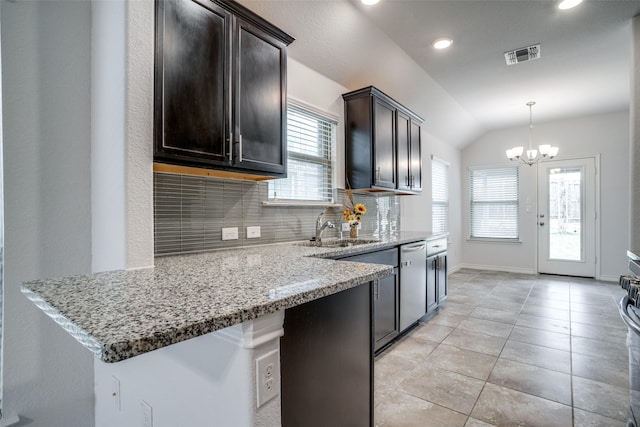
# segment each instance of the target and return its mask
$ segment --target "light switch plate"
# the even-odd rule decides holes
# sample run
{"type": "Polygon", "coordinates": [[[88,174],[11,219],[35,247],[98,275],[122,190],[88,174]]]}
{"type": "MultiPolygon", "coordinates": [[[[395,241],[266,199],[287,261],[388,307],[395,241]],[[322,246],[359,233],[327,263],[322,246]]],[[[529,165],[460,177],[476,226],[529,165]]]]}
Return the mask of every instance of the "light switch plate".
{"type": "Polygon", "coordinates": [[[247,237],[248,239],[255,238],[260,238],[261,236],[261,230],[260,226],[250,226],[246,228],[247,237]]]}
{"type": "Polygon", "coordinates": [[[226,228],[222,228],[222,240],[237,240],[238,238],[238,227],[230,227],[226,228]]]}
{"type": "Polygon", "coordinates": [[[151,405],[144,401],[141,401],[141,423],[142,427],[153,427],[153,411],[151,405]]]}
{"type": "Polygon", "coordinates": [[[341,227],[343,232],[347,232],[350,231],[350,224],[345,222],[341,224],[341,227]]]}

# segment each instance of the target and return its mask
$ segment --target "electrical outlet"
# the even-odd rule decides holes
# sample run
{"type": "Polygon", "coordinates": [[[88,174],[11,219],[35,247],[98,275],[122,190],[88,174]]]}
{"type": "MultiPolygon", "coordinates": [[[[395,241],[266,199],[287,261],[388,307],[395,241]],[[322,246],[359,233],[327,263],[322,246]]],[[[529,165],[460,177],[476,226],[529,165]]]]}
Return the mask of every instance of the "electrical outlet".
{"type": "Polygon", "coordinates": [[[238,238],[238,227],[230,227],[226,228],[222,228],[222,240],[237,240],[238,238]]]}
{"type": "Polygon", "coordinates": [[[114,376],[112,376],[111,391],[111,393],[115,409],[118,411],[122,410],[121,409],[120,388],[120,383],[118,378],[114,376]]]}
{"type": "Polygon", "coordinates": [[[153,427],[153,420],[152,407],[146,402],[145,401],[141,401],[141,408],[142,412],[141,425],[143,427],[153,427]]]}
{"type": "Polygon", "coordinates": [[[276,349],[256,359],[256,377],[257,399],[257,407],[261,406],[279,394],[280,379],[279,350],[276,349]]]}
{"type": "Polygon", "coordinates": [[[345,222],[341,224],[341,230],[342,232],[346,232],[350,231],[350,224],[346,222],[345,222]]]}
{"type": "Polygon", "coordinates": [[[246,228],[247,237],[248,239],[255,238],[260,238],[261,236],[261,230],[260,226],[251,226],[246,228]]]}

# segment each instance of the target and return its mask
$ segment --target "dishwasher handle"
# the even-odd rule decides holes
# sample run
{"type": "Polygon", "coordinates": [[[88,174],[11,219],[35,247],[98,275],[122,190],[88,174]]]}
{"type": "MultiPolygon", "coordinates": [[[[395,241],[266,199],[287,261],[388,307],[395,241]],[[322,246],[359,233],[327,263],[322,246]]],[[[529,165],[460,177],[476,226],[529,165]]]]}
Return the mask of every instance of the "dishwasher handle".
{"type": "Polygon", "coordinates": [[[403,252],[413,252],[422,250],[426,248],[426,242],[419,245],[413,246],[407,246],[409,245],[401,246],[402,253],[403,252]]]}

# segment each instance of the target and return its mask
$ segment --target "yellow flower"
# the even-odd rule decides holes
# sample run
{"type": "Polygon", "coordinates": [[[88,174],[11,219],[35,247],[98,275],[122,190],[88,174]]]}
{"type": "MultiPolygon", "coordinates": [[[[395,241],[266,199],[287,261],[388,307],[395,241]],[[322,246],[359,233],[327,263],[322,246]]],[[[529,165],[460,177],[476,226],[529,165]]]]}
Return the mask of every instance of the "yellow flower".
{"type": "Polygon", "coordinates": [[[354,206],[354,208],[355,212],[360,215],[364,215],[365,214],[367,210],[365,206],[363,204],[359,203],[354,206]]]}

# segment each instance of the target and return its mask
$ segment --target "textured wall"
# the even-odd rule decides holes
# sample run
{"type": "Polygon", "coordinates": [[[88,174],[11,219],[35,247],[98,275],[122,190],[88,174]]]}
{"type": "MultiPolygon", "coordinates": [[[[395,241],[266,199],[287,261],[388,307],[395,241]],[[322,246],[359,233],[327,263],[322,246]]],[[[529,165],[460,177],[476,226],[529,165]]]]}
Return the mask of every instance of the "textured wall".
{"type": "Polygon", "coordinates": [[[90,122],[90,69],[91,3],[70,1],[16,2],[2,1],[1,18],[5,201],[5,219],[4,406],[7,413],[18,413],[29,426],[55,427],[88,426],[93,425],[93,357],[20,293],[20,283],[25,280],[90,272],[91,263],[90,122]]]}
{"type": "Polygon", "coordinates": [[[630,133],[631,131],[629,164],[631,169],[630,174],[630,219],[629,224],[630,228],[628,248],[640,255],[640,16],[636,16],[632,21],[633,37],[632,41],[631,74],[631,97],[630,118],[631,122],[630,133]]]}

